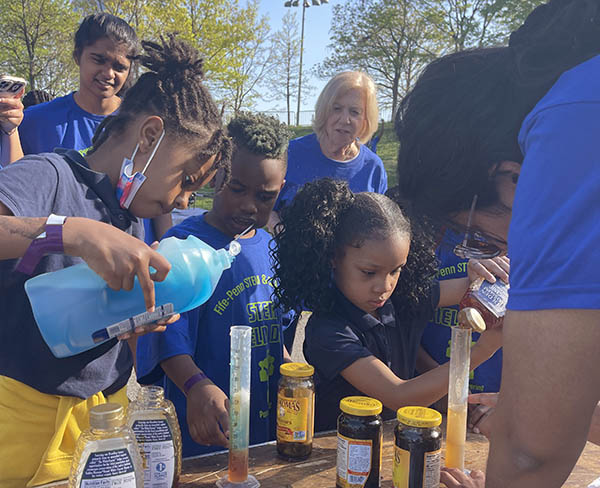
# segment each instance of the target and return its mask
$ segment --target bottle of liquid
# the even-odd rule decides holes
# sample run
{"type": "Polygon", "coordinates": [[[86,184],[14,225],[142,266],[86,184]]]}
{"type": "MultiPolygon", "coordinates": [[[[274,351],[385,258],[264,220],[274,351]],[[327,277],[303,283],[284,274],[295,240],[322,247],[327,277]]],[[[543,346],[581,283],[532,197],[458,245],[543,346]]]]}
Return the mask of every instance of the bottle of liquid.
{"type": "Polygon", "coordinates": [[[413,407],[409,406],[398,409],[397,414],[398,423],[395,429],[394,464],[393,471],[393,488],[438,488],[440,484],[441,452],[442,437],[440,426],[442,417],[440,413],[432,409],[417,406],[413,407]]]}
{"type": "Polygon", "coordinates": [[[113,403],[106,403],[90,408],[90,428],[82,433],[77,442],[72,462],[68,484],[68,488],[89,488],[101,486],[127,488],[144,488],[142,460],[134,434],[126,424],[123,406],[113,403]]]}
{"type": "Polygon", "coordinates": [[[472,282],[462,299],[459,305],[459,309],[468,308],[472,308],[479,312],[488,329],[492,329],[501,325],[506,311],[508,296],[509,285],[498,279],[495,283],[491,283],[481,278],[479,278],[472,282]]]}
{"type": "Polygon", "coordinates": [[[337,437],[336,488],[381,488],[381,479],[383,438],[383,423],[380,414],[382,410],[382,403],[375,399],[359,396],[345,397],[340,402],[340,408],[342,412],[338,418],[337,427],[337,437]]]}
{"type": "Polygon", "coordinates": [[[286,460],[300,460],[305,459],[311,454],[314,431],[314,412],[315,390],[313,376],[315,367],[302,363],[285,363],[280,366],[280,377],[278,385],[277,426],[277,450],[279,455],[286,460]]]}
{"type": "Polygon", "coordinates": [[[181,470],[181,463],[182,447],[180,431],[174,405],[171,401],[164,398],[164,389],[158,386],[145,386],[140,389],[136,400],[129,405],[127,413],[127,424],[135,434],[143,458],[144,480],[144,488],[166,488],[177,487],[181,470]]]}
{"type": "Polygon", "coordinates": [[[41,334],[55,356],[61,358],[81,353],[141,325],[154,322],[174,313],[181,313],[197,307],[210,298],[224,270],[228,269],[241,248],[237,240],[231,243],[228,250],[216,250],[194,236],[188,236],[184,241],[173,237],[162,240],[157,251],[165,256],[172,266],[165,280],[161,282],[155,282],[156,309],[153,313],[145,312],[145,304],[142,290],[137,279],[131,291],[110,289],[105,281],[84,263],[34,277],[24,284],[41,334]]]}

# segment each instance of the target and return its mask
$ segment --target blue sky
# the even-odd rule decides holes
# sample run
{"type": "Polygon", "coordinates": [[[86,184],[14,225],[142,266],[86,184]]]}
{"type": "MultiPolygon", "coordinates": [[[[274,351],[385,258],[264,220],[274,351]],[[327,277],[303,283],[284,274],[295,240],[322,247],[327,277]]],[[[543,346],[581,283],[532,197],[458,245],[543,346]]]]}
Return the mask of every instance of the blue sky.
{"type": "MultiPolygon", "coordinates": [[[[326,48],[329,43],[329,31],[331,24],[333,6],[344,2],[344,0],[329,0],[329,3],[318,6],[312,6],[306,9],[305,18],[303,73],[303,80],[310,75],[310,69],[316,64],[324,60],[328,53],[326,48]]],[[[285,13],[291,9],[284,7],[285,0],[260,0],[259,12],[263,15],[268,16],[272,32],[279,30],[285,13]]],[[[327,80],[321,80],[315,77],[311,77],[310,82],[316,88],[313,95],[301,101],[301,110],[313,110],[317,97],[327,80]]],[[[282,109],[284,105],[283,101],[279,104],[259,101],[256,108],[260,110],[269,110],[278,105],[282,109]]],[[[299,7],[292,7],[297,17],[300,31],[300,26],[302,11],[302,0],[300,0],[299,7]]]]}

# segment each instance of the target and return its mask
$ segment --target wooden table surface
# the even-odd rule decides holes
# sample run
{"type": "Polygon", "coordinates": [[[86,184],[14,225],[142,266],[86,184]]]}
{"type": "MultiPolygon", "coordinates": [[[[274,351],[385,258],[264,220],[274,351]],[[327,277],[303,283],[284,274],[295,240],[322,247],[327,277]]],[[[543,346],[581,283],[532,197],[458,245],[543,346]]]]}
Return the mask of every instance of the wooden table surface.
{"type": "MultiPolygon", "coordinates": [[[[335,488],[337,438],[336,432],[315,436],[312,455],[305,461],[290,463],[277,458],[275,442],[251,448],[249,452],[249,472],[257,478],[262,488],[335,488]]],[[[228,453],[218,454],[183,460],[183,473],[179,483],[179,488],[203,488],[214,487],[216,481],[227,474],[228,453]]],[[[574,488],[586,488],[589,484],[600,476],[600,447],[588,442],[579,460],[571,475],[563,487],[574,488]]],[[[488,448],[488,441],[484,436],[468,433],[466,449],[466,468],[485,470],[488,448]]],[[[393,449],[394,441],[393,429],[396,421],[392,421],[384,423],[383,477],[382,488],[392,488],[393,449]]],[[[64,481],[47,486],[63,488],[67,486],[64,481]]]]}
{"type": "MultiPolygon", "coordinates": [[[[335,488],[336,460],[337,441],[335,432],[319,436],[314,439],[313,452],[307,460],[295,463],[284,462],[277,457],[276,447],[274,443],[251,448],[250,453],[249,472],[257,478],[263,488],[335,488]]],[[[183,469],[184,474],[180,480],[180,487],[206,488],[215,486],[215,481],[227,474],[227,453],[184,460],[183,469]]],[[[569,479],[563,486],[571,488],[585,488],[600,475],[600,447],[588,443],[569,479]]],[[[485,470],[488,448],[488,440],[481,435],[469,433],[467,438],[466,455],[466,468],[485,470]]],[[[383,479],[382,488],[392,488],[393,449],[394,441],[393,429],[396,422],[392,421],[384,423],[383,479]]]]}

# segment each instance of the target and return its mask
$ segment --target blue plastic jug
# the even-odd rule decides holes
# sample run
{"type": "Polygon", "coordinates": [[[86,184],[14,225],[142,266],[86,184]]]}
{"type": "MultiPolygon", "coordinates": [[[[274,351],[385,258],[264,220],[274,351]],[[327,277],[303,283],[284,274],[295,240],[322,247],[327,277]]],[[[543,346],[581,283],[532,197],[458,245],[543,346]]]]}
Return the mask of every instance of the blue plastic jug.
{"type": "Polygon", "coordinates": [[[229,268],[242,247],[234,240],[227,249],[216,250],[194,236],[189,236],[184,240],[172,237],[162,240],[157,250],[169,261],[172,267],[164,281],[155,283],[156,310],[151,313],[146,312],[143,293],[137,279],[131,291],[110,289],[104,280],[84,263],[34,277],[25,282],[25,289],[30,301],[35,319],[43,337],[55,356],[59,358],[75,355],[90,349],[137,326],[153,322],[173,313],[181,313],[197,307],[210,298],[224,270],[229,268]]]}

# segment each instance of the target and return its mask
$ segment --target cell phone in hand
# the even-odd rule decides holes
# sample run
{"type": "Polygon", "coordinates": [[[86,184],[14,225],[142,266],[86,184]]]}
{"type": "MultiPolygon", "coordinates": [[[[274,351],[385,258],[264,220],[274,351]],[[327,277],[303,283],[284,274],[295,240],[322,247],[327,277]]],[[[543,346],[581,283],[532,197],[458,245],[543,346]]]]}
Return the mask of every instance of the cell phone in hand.
{"type": "Polygon", "coordinates": [[[5,75],[0,75],[0,98],[4,97],[7,98],[20,98],[24,94],[24,90],[28,82],[22,78],[5,75]]]}

